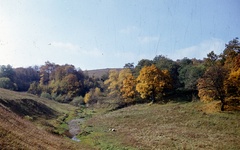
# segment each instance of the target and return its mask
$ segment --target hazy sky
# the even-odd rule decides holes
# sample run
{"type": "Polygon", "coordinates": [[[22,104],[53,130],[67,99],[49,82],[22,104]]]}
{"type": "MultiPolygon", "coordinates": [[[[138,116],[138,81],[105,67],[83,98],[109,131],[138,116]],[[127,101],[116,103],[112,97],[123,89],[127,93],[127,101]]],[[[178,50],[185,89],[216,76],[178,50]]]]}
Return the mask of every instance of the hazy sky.
{"type": "Polygon", "coordinates": [[[14,67],[24,66],[41,65],[46,61],[53,62],[59,64],[72,64],[84,70],[102,68],[123,67],[125,63],[132,62],[136,65],[140,59],[152,59],[157,55],[163,55],[174,60],[185,57],[202,59],[212,50],[218,54],[222,52],[226,43],[236,37],[240,36],[240,0],[0,0],[0,65],[10,64],[14,67]]]}

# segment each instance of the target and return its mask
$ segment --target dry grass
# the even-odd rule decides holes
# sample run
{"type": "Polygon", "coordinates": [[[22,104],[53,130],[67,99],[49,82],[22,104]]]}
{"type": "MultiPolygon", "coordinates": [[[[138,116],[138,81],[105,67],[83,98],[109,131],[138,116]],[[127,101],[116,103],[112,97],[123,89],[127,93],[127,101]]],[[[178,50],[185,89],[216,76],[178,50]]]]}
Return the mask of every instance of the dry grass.
{"type": "Polygon", "coordinates": [[[6,90],[0,89],[0,149],[104,149],[113,150],[140,149],[144,150],[153,149],[217,149],[236,149],[240,149],[240,112],[229,111],[227,112],[219,112],[218,103],[203,104],[198,102],[180,103],[156,104],[150,105],[146,104],[136,105],[109,112],[103,109],[89,108],[81,111],[81,113],[77,112],[75,107],[65,104],[60,104],[51,100],[43,99],[37,97],[26,93],[19,93],[6,90]],[[87,121],[81,125],[81,132],[79,136],[81,140],[81,143],[76,143],[66,138],[51,134],[43,129],[43,124],[50,126],[59,120],[67,120],[76,117],[84,117],[87,121]],[[28,112],[26,117],[20,113],[27,111],[31,111],[30,106],[39,106],[53,113],[50,117],[46,117],[48,111],[34,110],[32,113],[28,112]],[[13,104],[21,106],[24,111],[14,111],[15,107],[11,108],[13,104]],[[36,121],[33,122],[28,121],[35,117],[36,121]],[[43,122],[37,127],[34,123],[43,122]],[[117,131],[110,131],[108,130],[113,128],[117,131]],[[7,106],[6,101],[11,105],[7,106]]]}
{"type": "Polygon", "coordinates": [[[83,138],[96,143],[95,147],[104,149],[103,145],[111,145],[117,149],[192,149],[227,149],[240,149],[240,112],[216,112],[208,113],[201,111],[202,106],[203,104],[197,102],[191,103],[171,103],[163,105],[158,104],[150,105],[145,104],[141,105],[137,105],[125,108],[102,115],[96,116],[88,121],[87,125],[91,126],[86,130],[92,131],[91,133],[83,138]],[[109,132],[108,128],[114,128],[117,132],[109,132]],[[93,135],[97,133],[97,136],[93,135]]]}
{"type": "Polygon", "coordinates": [[[52,135],[44,130],[38,129],[35,125],[30,122],[25,120],[13,113],[0,106],[0,149],[7,149],[5,150],[14,149],[32,149],[30,150],[39,149],[76,149],[77,147],[74,143],[69,140],[59,137],[52,135]]]}
{"type": "Polygon", "coordinates": [[[38,149],[54,149],[58,150],[61,149],[65,150],[70,149],[90,149],[89,147],[82,145],[78,143],[74,142],[67,138],[62,136],[52,134],[46,131],[46,129],[49,131],[53,131],[54,127],[53,124],[59,122],[56,118],[62,118],[64,115],[73,113],[76,108],[72,106],[65,104],[61,104],[50,100],[39,98],[33,95],[25,93],[21,93],[0,89],[0,149],[4,149],[8,150],[15,149],[27,149],[31,150],[38,149]]]}

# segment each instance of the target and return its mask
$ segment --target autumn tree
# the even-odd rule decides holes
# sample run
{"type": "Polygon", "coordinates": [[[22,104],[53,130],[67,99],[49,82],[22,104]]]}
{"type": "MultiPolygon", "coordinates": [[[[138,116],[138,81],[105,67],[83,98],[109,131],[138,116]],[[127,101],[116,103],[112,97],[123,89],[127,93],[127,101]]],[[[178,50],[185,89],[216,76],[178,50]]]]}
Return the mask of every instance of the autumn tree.
{"type": "Polygon", "coordinates": [[[103,83],[108,86],[107,88],[109,92],[110,97],[111,96],[119,96],[120,92],[119,94],[119,86],[118,82],[119,72],[116,70],[110,70],[109,73],[109,78],[103,83]]]}
{"type": "Polygon", "coordinates": [[[136,95],[136,81],[135,77],[131,74],[129,74],[123,81],[123,85],[121,89],[122,97],[125,99],[123,100],[127,103],[131,103],[130,102],[134,101],[134,99],[136,95]]]}
{"type": "Polygon", "coordinates": [[[162,95],[164,94],[164,90],[171,87],[171,78],[169,73],[167,70],[163,70],[163,71],[159,69],[154,65],[150,65],[152,66],[146,66],[141,69],[140,74],[137,78],[137,82],[136,89],[140,94],[143,99],[148,98],[149,98],[153,101],[151,102],[155,102],[157,96],[162,95]]]}
{"type": "Polygon", "coordinates": [[[85,94],[84,101],[86,104],[93,104],[99,102],[101,98],[100,99],[101,95],[101,91],[100,88],[96,87],[95,89],[91,89],[88,93],[85,94]]]}
{"type": "Polygon", "coordinates": [[[48,61],[44,63],[46,64],[40,67],[40,85],[46,85],[48,84],[50,80],[50,76],[56,68],[56,65],[53,63],[51,63],[48,61]]]}
{"type": "Polygon", "coordinates": [[[70,97],[73,97],[77,95],[80,90],[80,84],[77,77],[75,76],[77,75],[72,74],[68,74],[70,75],[65,76],[61,82],[61,91],[62,91],[70,97]]]}
{"type": "Polygon", "coordinates": [[[202,101],[207,101],[220,100],[221,102],[221,108],[222,112],[224,110],[226,94],[224,88],[224,83],[227,77],[228,73],[227,69],[224,68],[221,64],[219,58],[218,54],[217,56],[213,51],[206,56],[208,56],[205,60],[205,64],[207,68],[205,72],[202,77],[198,80],[198,89],[199,93],[198,94],[199,96],[202,101]]]}
{"type": "Polygon", "coordinates": [[[123,81],[130,75],[132,75],[132,73],[130,69],[128,68],[124,68],[126,69],[122,69],[119,73],[118,83],[119,85],[119,91],[121,89],[123,85],[123,81]]]}
{"type": "MultiPolygon", "coordinates": [[[[225,92],[227,93],[228,97],[238,98],[236,97],[240,98],[240,53],[235,57],[233,58],[232,63],[232,68],[229,68],[230,72],[228,77],[225,81],[225,92]]],[[[240,104],[240,101],[239,102],[240,104]]]]}
{"type": "Polygon", "coordinates": [[[231,71],[229,75],[229,76],[225,82],[225,92],[229,95],[227,96],[240,97],[240,67],[239,69],[235,71],[231,71]]]}
{"type": "Polygon", "coordinates": [[[122,69],[119,73],[117,70],[110,70],[109,73],[109,79],[108,79],[103,83],[108,86],[109,94],[109,96],[120,97],[121,92],[120,91],[123,85],[123,81],[127,78],[127,76],[132,74],[130,69],[128,68],[124,68],[126,69],[122,69]]]}
{"type": "Polygon", "coordinates": [[[220,100],[221,102],[221,110],[224,111],[224,109],[226,94],[224,88],[224,82],[227,76],[227,71],[221,66],[213,66],[209,68],[208,68],[204,74],[198,81],[198,86],[199,94],[198,94],[201,100],[204,101],[220,100]]]}

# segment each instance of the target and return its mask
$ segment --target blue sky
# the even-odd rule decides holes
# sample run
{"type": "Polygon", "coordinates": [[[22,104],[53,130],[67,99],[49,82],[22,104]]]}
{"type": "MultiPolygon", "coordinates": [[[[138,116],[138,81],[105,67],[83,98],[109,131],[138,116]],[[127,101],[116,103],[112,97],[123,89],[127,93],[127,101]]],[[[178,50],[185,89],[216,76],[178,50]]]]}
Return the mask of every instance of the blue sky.
{"type": "Polygon", "coordinates": [[[14,67],[40,65],[47,61],[53,62],[59,64],[72,64],[76,67],[85,70],[104,68],[114,68],[123,67],[125,63],[134,62],[135,66],[140,59],[152,59],[157,55],[163,55],[174,60],[185,58],[183,57],[202,59],[211,51],[220,54],[224,48],[225,43],[240,35],[240,17],[239,0],[0,0],[0,65],[10,64],[14,67]]]}

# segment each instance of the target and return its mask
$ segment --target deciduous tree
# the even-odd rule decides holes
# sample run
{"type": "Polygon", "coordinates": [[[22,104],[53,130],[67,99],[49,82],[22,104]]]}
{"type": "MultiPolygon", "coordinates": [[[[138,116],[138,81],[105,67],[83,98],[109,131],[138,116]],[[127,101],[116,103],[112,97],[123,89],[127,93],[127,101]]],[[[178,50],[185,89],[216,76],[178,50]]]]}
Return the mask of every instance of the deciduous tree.
{"type": "Polygon", "coordinates": [[[136,93],[136,81],[135,77],[131,74],[129,74],[123,81],[123,85],[121,89],[122,96],[124,99],[126,103],[132,102],[134,100],[136,93]]]}
{"type": "Polygon", "coordinates": [[[146,66],[141,69],[140,74],[137,79],[137,82],[136,89],[140,94],[142,98],[151,98],[153,103],[154,101],[155,103],[156,98],[159,94],[162,95],[164,94],[164,90],[171,87],[171,80],[169,72],[166,70],[163,71],[159,69],[154,65],[150,65],[152,66],[146,66]]]}
{"type": "Polygon", "coordinates": [[[224,109],[226,94],[224,88],[224,82],[227,77],[227,70],[223,67],[218,65],[214,65],[206,70],[203,76],[198,81],[198,88],[199,92],[198,94],[201,100],[204,101],[220,100],[221,102],[221,110],[224,111],[224,109]]]}

